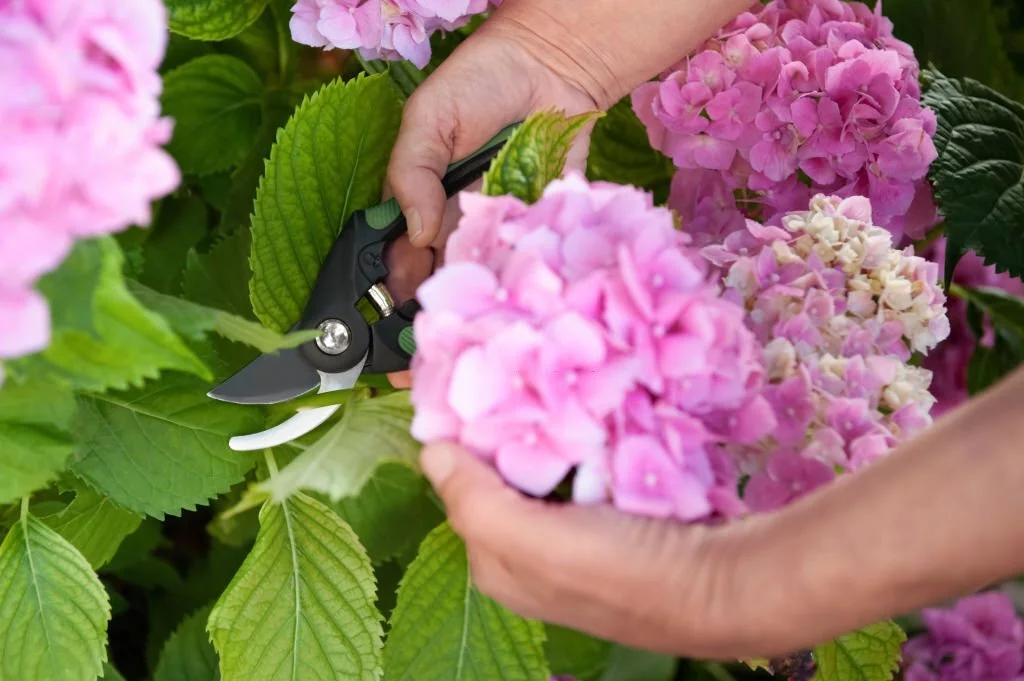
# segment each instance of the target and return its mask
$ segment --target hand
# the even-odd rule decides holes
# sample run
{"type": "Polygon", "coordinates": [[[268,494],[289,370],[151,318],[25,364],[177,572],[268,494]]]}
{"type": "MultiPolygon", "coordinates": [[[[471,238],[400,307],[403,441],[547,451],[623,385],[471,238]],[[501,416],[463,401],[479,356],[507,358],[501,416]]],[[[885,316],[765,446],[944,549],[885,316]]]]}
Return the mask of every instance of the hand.
{"type": "Polygon", "coordinates": [[[526,617],[573,628],[605,639],[660,652],[723,659],[759,656],[764,651],[736,639],[735,617],[742,617],[731,596],[733,564],[728,554],[733,545],[731,528],[688,527],[675,523],[624,515],[609,507],[558,505],[524,497],[503,483],[493,470],[456,445],[435,445],[423,450],[422,467],[444,501],[451,526],[466,542],[473,583],[480,591],[526,617]]]}
{"type": "Polygon", "coordinates": [[[808,495],[780,511],[717,526],[691,526],[624,515],[611,508],[558,505],[523,497],[502,482],[493,470],[459,447],[438,444],[424,449],[420,464],[445,504],[452,527],[465,540],[474,585],[521,615],[569,627],[627,645],[684,656],[711,659],[773,658],[803,650],[872,623],[973,592],[1024,571],[1024,509],[1024,459],[1019,455],[1024,429],[1019,406],[1024,399],[1024,368],[938,422],[926,433],[864,469],[808,495]]]}

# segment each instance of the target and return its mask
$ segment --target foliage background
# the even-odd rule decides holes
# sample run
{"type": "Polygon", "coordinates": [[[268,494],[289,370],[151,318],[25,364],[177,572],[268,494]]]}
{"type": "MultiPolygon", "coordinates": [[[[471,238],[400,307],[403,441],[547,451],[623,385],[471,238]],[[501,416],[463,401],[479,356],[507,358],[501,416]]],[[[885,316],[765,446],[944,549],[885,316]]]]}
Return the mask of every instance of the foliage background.
{"type": "MultiPolygon", "coordinates": [[[[169,0],[173,34],[164,65],[164,108],[178,123],[170,149],[187,177],[180,190],[159,203],[153,225],[82,245],[42,286],[54,305],[55,342],[49,351],[10,365],[12,379],[0,395],[0,601],[0,679],[141,679],[161,681],[292,678],[334,678],[338,667],[381,667],[389,678],[442,679],[409,672],[422,642],[421,613],[430,610],[453,630],[469,629],[468,644],[439,639],[435,670],[457,649],[472,658],[465,679],[540,679],[551,673],[572,673],[581,681],[769,678],[768,672],[665,658],[519,619],[470,589],[458,540],[445,528],[441,506],[411,465],[417,448],[405,432],[409,403],[379,383],[367,382],[353,399],[376,391],[377,399],[357,402],[301,443],[244,459],[226,449],[227,437],[287,418],[296,404],[261,411],[208,402],[204,391],[266,348],[296,342],[260,327],[284,331],[299,313],[321,255],[348,214],[376,201],[403,99],[425,75],[408,64],[363,63],[352,54],[303,49],[288,36],[289,1],[281,0],[169,0]],[[309,639],[319,630],[344,631],[352,646],[318,651],[309,639]],[[384,437],[383,454],[367,456],[363,442],[384,437]],[[513,651],[486,639],[492,631],[515,643],[513,651]],[[301,648],[289,647],[280,623],[288,623],[301,648]],[[46,641],[32,640],[41,617],[46,641]],[[286,236],[292,258],[279,258],[286,236]]],[[[923,62],[951,77],[970,77],[1024,103],[1024,7],[1013,0],[887,0],[883,9],[923,62]]],[[[663,201],[673,167],[650,148],[626,101],[598,122],[588,171],[591,177],[645,186],[663,201]]],[[[817,679],[888,679],[901,635],[884,623],[816,650],[817,679]]],[[[1024,358],[1024,305],[1007,304],[996,321],[1003,339],[974,387],[981,390],[1024,358]]],[[[473,27],[435,37],[433,68],[473,27]]],[[[558,156],[543,134],[519,141],[558,156]]],[[[1000,302],[978,299],[974,303],[991,313],[1000,302]]]]}

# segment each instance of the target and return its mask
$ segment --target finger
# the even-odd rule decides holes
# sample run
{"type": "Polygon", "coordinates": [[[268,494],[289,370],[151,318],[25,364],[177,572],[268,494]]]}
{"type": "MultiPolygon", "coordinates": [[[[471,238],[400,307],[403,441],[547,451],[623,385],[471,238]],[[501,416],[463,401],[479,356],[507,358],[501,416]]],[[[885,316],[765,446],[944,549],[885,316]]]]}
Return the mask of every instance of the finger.
{"type": "Polygon", "coordinates": [[[399,389],[399,390],[412,388],[411,371],[403,371],[401,372],[391,373],[387,374],[387,379],[395,389],[399,389]]]}
{"type": "Polygon", "coordinates": [[[420,461],[422,470],[434,487],[444,503],[451,526],[469,545],[481,541],[483,546],[492,546],[488,536],[497,523],[504,523],[510,515],[520,521],[529,524],[531,517],[536,511],[533,500],[527,499],[505,483],[494,470],[463,448],[453,444],[443,443],[428,446],[422,452],[420,461]]]}

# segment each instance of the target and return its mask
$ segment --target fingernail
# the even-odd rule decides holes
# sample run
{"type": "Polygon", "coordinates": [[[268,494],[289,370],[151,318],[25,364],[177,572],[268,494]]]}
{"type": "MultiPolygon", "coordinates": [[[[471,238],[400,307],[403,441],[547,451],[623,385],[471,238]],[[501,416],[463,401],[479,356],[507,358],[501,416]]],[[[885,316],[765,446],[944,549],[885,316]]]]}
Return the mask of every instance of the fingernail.
{"type": "Polygon", "coordinates": [[[421,217],[416,209],[410,209],[406,214],[407,227],[411,240],[416,241],[423,231],[423,229],[421,217]]]}
{"type": "Polygon", "coordinates": [[[434,445],[423,449],[420,462],[423,473],[434,486],[442,484],[450,475],[454,469],[455,461],[453,449],[447,445],[434,445]]]}

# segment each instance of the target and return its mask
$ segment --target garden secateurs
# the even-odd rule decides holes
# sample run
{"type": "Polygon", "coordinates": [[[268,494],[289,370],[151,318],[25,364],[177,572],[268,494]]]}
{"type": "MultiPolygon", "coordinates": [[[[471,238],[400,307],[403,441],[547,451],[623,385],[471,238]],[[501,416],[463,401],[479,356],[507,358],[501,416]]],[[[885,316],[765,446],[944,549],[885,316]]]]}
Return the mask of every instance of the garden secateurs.
{"type": "MultiPolygon", "coordinates": [[[[262,355],[208,393],[210,398],[235,404],[262,405],[281,403],[300,397],[319,387],[319,394],[352,389],[363,374],[384,374],[408,369],[415,346],[412,333],[412,322],[420,307],[414,299],[397,306],[384,284],[389,272],[384,260],[387,247],[406,232],[406,221],[395,198],[373,207],[354,213],[340,231],[323,264],[301,318],[291,331],[318,329],[320,336],[295,348],[262,355]],[[371,325],[357,306],[366,299],[380,317],[371,325]]],[[[332,416],[341,405],[329,405],[299,411],[287,421],[265,431],[231,438],[228,446],[237,451],[251,451],[278,446],[309,433],[332,416]]],[[[508,127],[468,157],[451,165],[442,181],[449,198],[480,178],[514,131],[515,125],[508,127]]]]}

